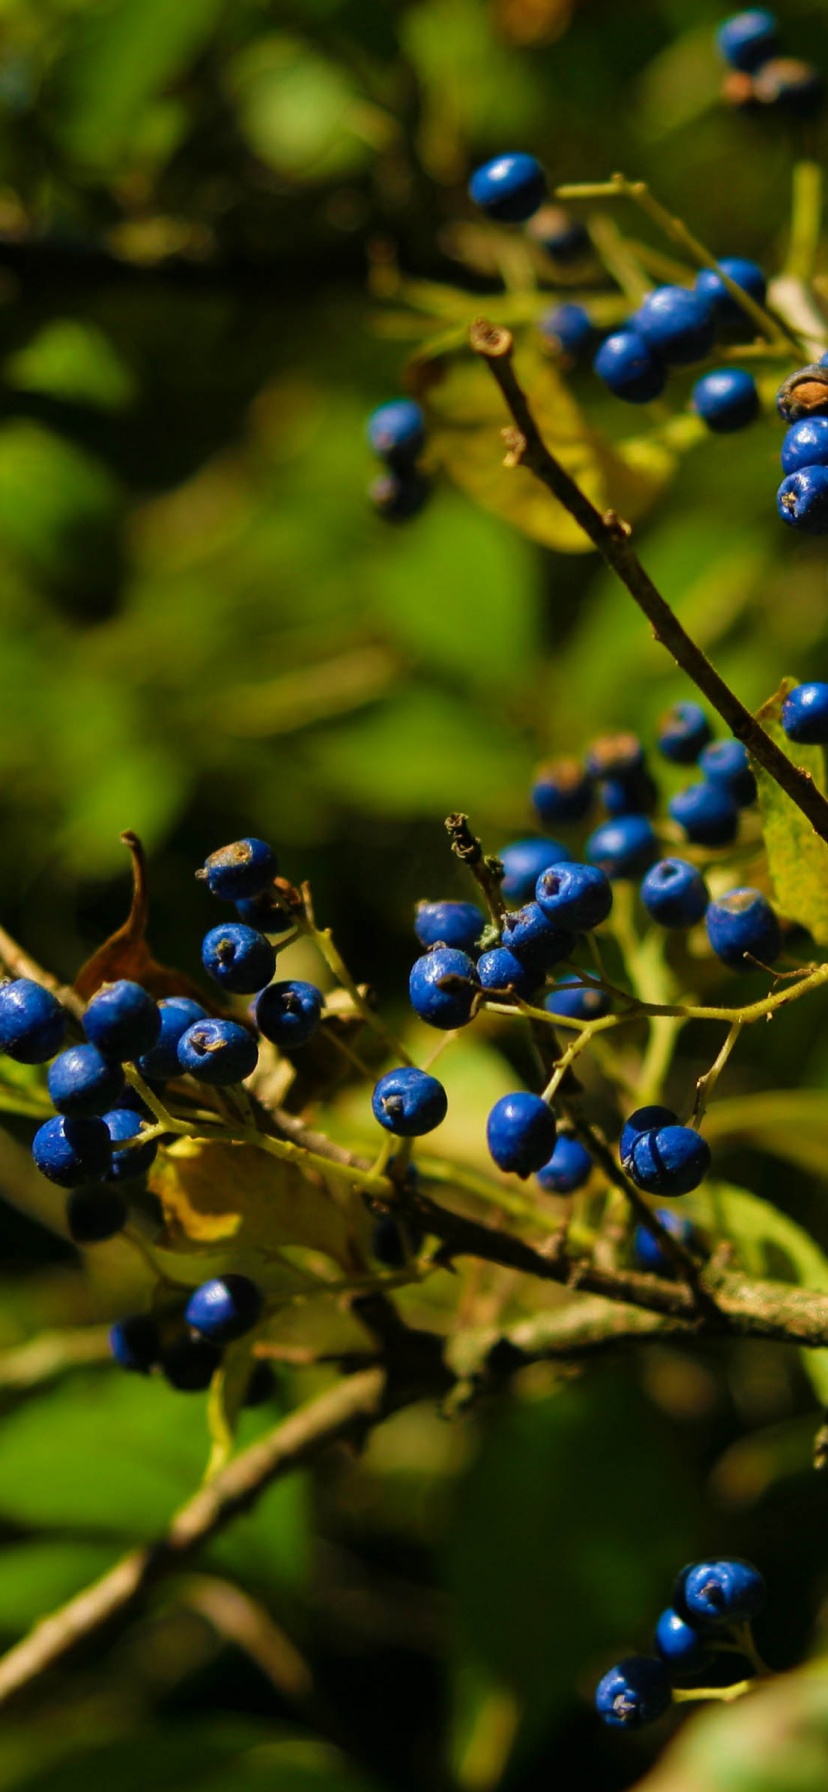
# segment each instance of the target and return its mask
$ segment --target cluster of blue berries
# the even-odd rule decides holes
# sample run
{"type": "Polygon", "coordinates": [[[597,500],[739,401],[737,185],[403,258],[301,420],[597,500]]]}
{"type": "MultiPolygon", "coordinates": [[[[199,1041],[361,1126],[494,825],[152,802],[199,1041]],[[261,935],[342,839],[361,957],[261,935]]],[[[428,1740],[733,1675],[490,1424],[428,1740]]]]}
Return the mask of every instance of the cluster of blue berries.
{"type": "MultiPolygon", "coordinates": [[[[614,394],[630,403],[645,403],[659,396],[666,385],[669,369],[699,362],[711,352],[719,329],[728,333],[745,318],[740,305],[721,274],[758,303],[764,303],[767,281],[757,264],[738,257],[724,257],[717,268],[703,268],[696,277],[694,288],[667,284],[648,294],[633,317],[605,339],[594,359],[594,370],[614,394]]],[[[742,368],[726,366],[704,373],[694,385],[690,403],[713,433],[729,433],[749,425],[759,413],[759,397],[753,376],[742,368]]]]}
{"type": "Polygon", "coordinates": [[[765,1583],[757,1568],[742,1559],[713,1559],[690,1564],[681,1571],[674,1587],[672,1603],[661,1613],[654,1632],[655,1656],[629,1656],[608,1670],[597,1686],[594,1705],[605,1723],[613,1727],[632,1729],[644,1726],[660,1718],[671,1705],[674,1686],[727,1686],[751,1677],[758,1669],[749,1626],[765,1604],[765,1583]]]}
{"type": "Polygon", "coordinates": [[[822,535],[828,533],[828,353],[817,362],[798,369],[782,383],[777,396],[777,407],[782,418],[789,425],[782,444],[781,459],[784,477],[777,493],[778,514],[788,525],[808,533],[822,535]]]}
{"type": "Polygon", "coordinates": [[[376,510],[389,522],[404,522],[422,511],[430,491],[429,480],[416,464],[426,442],[425,421],[420,405],[413,399],[401,397],[386,401],[372,413],[367,422],[367,436],[374,453],[384,462],[385,471],[370,485],[369,496],[376,510]]]}
{"type": "Polygon", "coordinates": [[[778,110],[797,118],[811,118],[819,111],[824,97],[824,84],[818,70],[811,63],[781,55],[778,25],[775,15],[765,8],[752,8],[726,19],[716,33],[717,46],[729,70],[723,85],[723,96],[730,103],[741,108],[778,110]]]}

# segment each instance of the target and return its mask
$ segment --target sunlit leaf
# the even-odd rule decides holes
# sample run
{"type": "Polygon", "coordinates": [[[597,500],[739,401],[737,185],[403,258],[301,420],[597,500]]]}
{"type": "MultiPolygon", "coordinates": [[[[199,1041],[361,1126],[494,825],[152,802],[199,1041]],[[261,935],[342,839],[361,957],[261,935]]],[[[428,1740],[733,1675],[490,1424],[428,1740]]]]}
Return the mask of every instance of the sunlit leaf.
{"type": "Polygon", "coordinates": [[[83,402],[105,410],[119,410],[129,403],[134,391],[134,383],[126,366],[104,333],[92,325],[71,318],[52,321],[21,350],[6,362],[4,375],[10,385],[24,390],[43,392],[65,399],[83,402]]]}
{"type": "Polygon", "coordinates": [[[828,1776],[828,1669],[822,1660],[789,1674],[769,1680],[736,1704],[709,1708],[691,1718],[656,1768],[639,1784],[638,1792],[823,1792],[828,1776]]]}
{"type": "MultiPolygon", "coordinates": [[[[235,1249],[276,1250],[282,1246],[303,1245],[323,1252],[345,1267],[353,1267],[353,1241],[365,1232],[368,1221],[362,1200],[338,1186],[335,1196],[321,1180],[303,1175],[294,1165],[278,1160],[252,1147],[181,1139],[158,1157],[150,1175],[150,1185],[162,1202],[170,1239],[208,1243],[232,1241],[235,1249]]],[[[302,1285],[297,1271],[295,1285],[302,1285]]]]}
{"type": "Polygon", "coordinates": [[[730,1097],[714,1103],[705,1118],[705,1134],[711,1142],[743,1143],[792,1163],[823,1180],[828,1179],[828,1099],[823,1089],[791,1089],[761,1091],[743,1096],[730,1097]]]}
{"type": "Polygon", "coordinates": [[[129,144],[146,104],[186,67],[210,36],[222,9],[222,0],[148,0],[112,0],[108,6],[98,5],[88,11],[72,41],[71,52],[58,73],[57,115],[62,139],[73,155],[86,162],[106,165],[116,160],[129,144]]]}
{"type": "MultiPolygon", "coordinates": [[[[765,845],[775,898],[782,913],[806,927],[819,945],[828,944],[828,843],[818,836],[807,818],[762,766],[754,762],[765,845]]],[[[757,712],[759,719],[785,755],[809,775],[821,791],[826,791],[824,755],[820,747],[791,743],[785,734],[780,719],[783,700],[798,680],[786,677],[773,697],[757,712]]]]}

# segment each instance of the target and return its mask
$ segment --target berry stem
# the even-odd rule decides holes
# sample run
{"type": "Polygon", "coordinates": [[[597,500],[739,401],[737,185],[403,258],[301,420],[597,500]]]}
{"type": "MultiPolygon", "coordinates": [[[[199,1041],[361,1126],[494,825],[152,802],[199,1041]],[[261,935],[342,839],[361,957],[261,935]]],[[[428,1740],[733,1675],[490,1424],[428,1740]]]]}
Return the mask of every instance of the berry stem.
{"type": "Polygon", "coordinates": [[[696,1129],[700,1126],[709,1097],[731,1053],[739,1040],[744,1024],[741,1019],[736,1019],[732,1024],[710,1070],[697,1080],[695,1101],[692,1115],[689,1124],[696,1129]]]}
{"type": "Polygon", "coordinates": [[[822,169],[816,161],[803,158],[795,163],[793,171],[790,236],[784,271],[785,275],[808,284],[812,279],[821,236],[823,193],[822,169]]]}

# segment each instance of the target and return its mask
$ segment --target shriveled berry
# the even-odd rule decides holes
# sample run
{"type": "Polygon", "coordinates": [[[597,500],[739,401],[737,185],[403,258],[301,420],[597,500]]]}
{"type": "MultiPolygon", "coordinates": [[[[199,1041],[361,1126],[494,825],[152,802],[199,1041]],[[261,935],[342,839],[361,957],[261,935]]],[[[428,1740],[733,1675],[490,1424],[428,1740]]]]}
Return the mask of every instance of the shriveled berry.
{"type": "Polygon", "coordinates": [[[84,1116],[100,1115],[115,1104],[124,1087],[124,1076],[120,1064],[108,1058],[94,1044],[82,1044],[69,1047],[58,1055],[49,1068],[47,1083],[50,1097],[57,1110],[65,1115],[84,1116]]]}
{"type": "Polygon", "coordinates": [[[609,1670],[599,1682],[595,1696],[596,1709],[605,1723],[613,1727],[636,1729],[655,1721],[668,1709],[672,1699],[672,1689],[666,1667],[660,1659],[634,1655],[624,1659],[609,1670]]]}
{"type": "Polygon", "coordinates": [[[118,1189],[97,1186],[74,1188],[67,1198],[66,1215],[70,1236],[76,1244],[90,1244],[108,1241],[122,1230],[128,1215],[127,1201],[118,1189]]]}
{"type": "Polygon", "coordinates": [[[686,765],[694,763],[711,738],[711,726],[702,708],[693,700],[678,702],[662,714],[658,728],[658,748],[670,762],[686,765]]]}
{"type": "Polygon", "coordinates": [[[738,827],[738,809],[726,786],[705,780],[690,785],[675,795],[668,804],[669,815],[683,828],[690,842],[713,847],[729,844],[735,839],[738,827]]]}
{"type": "Polygon", "coordinates": [[[711,1154],[706,1140],[692,1128],[673,1124],[640,1133],[632,1146],[627,1167],[631,1177],[638,1187],[649,1193],[665,1196],[677,1196],[688,1193],[700,1185],[710,1166],[711,1154]]]}
{"type": "MultiPolygon", "coordinates": [[[[549,827],[581,820],[591,807],[593,793],[590,779],[580,762],[575,757],[566,757],[539,765],[534,777],[531,793],[532,802],[541,821],[549,827]]],[[[567,857],[565,852],[555,856],[567,857]]]]}
{"type": "Polygon", "coordinates": [[[158,1005],[150,994],[138,983],[126,978],[102,986],[91,999],[84,1014],[84,1029],[88,1040],[108,1056],[122,1061],[132,1061],[150,1050],[158,1039],[161,1024],[158,1005]]]}
{"type": "Polygon", "coordinates": [[[185,1310],[185,1318],[188,1325],[202,1337],[215,1344],[223,1345],[244,1335],[256,1326],[261,1315],[264,1302],[262,1293],[250,1278],[241,1274],[229,1273],[221,1277],[214,1277],[199,1286],[192,1295],[185,1310]]]}
{"type": "Polygon", "coordinates": [[[258,1057],[258,1049],[255,1041],[245,1028],[229,1020],[208,1019],[194,1023],[184,1032],[178,1043],[178,1058],[180,1070],[190,1074],[198,1081],[217,1086],[226,1086],[243,1080],[255,1069],[258,1057]]]}
{"type": "Polygon", "coordinates": [[[426,948],[440,944],[472,954],[485,926],[485,919],[479,907],[471,902],[443,900],[432,902],[423,901],[418,904],[415,918],[414,929],[417,939],[426,948]]]}
{"type": "Polygon", "coordinates": [[[195,875],[205,880],[212,895],[232,902],[254,897],[265,891],[279,871],[276,856],[268,844],[254,837],[246,837],[214,851],[207,857],[204,867],[195,875]]]}
{"type": "Polygon", "coordinates": [[[468,190],[472,202],[490,218],[499,222],[524,222],[536,212],[546,197],[546,179],[540,163],[530,154],[518,152],[498,156],[478,167],[471,177],[468,190]]]}
{"type": "Polygon", "coordinates": [[[797,369],[784,380],[778,389],[776,402],[779,413],[787,424],[791,424],[810,416],[828,414],[828,367],[821,361],[797,369]]]}
{"type": "Polygon", "coordinates": [[[522,904],[533,897],[538,876],[550,865],[570,860],[572,855],[566,846],[554,839],[527,838],[508,844],[498,855],[504,868],[504,875],[501,885],[501,892],[506,902],[522,904]]]}
{"type": "Polygon", "coordinates": [[[66,1012],[53,993],[31,979],[19,978],[0,986],[0,1051],[17,1062],[33,1064],[46,1062],[58,1052],[64,1040],[67,1020],[66,1012]]]}
{"type": "Polygon", "coordinates": [[[388,1131],[401,1137],[417,1137],[433,1131],[445,1117],[448,1105],[445,1089],[438,1079],[426,1072],[410,1065],[386,1073],[376,1084],[372,1096],[372,1112],[379,1123],[388,1131]]]}
{"type": "Polygon", "coordinates": [[[781,719],[783,728],[788,738],[798,743],[817,744],[828,744],[828,683],[823,681],[813,681],[798,685],[791,690],[783,701],[781,719]]]}
{"type": "Polygon", "coordinates": [[[409,980],[409,993],[412,1006],[421,1019],[443,1030],[450,1030],[465,1025],[470,1021],[475,998],[480,988],[479,978],[473,961],[467,954],[448,947],[438,947],[414,961],[409,980]]]}
{"type": "Polygon", "coordinates": [[[563,1194],[572,1193],[585,1184],[591,1174],[593,1161],[589,1153],[579,1140],[567,1135],[559,1135],[550,1159],[537,1173],[537,1180],[545,1191],[563,1194]]]}
{"type": "Polygon", "coordinates": [[[710,898],[704,879],[698,869],[684,860],[672,858],[660,861],[649,870],[641,884],[641,899],[651,917],[663,926],[674,928],[687,928],[699,921],[705,913],[710,898]]]}
{"type": "Polygon", "coordinates": [[[257,998],[254,1011],[257,1026],[262,1035],[283,1050],[296,1049],[308,1043],[318,1028],[324,1004],[322,992],[314,985],[298,979],[291,979],[270,984],[257,998]]]}
{"type": "Polygon", "coordinates": [[[546,1103],[538,1096],[520,1091],[502,1097],[492,1109],[487,1122],[487,1141],[491,1155],[500,1169],[525,1177],[540,1170],[549,1160],[555,1145],[556,1127],[554,1116],[546,1103]]]}
{"type": "Polygon", "coordinates": [[[753,969],[756,962],[762,965],[772,964],[780,954],[782,946],[781,930],[774,910],[762,893],[750,888],[739,888],[709,904],[705,920],[709,942],[716,956],[732,969],[753,969]]]}
{"type": "Polygon", "coordinates": [[[263,989],[270,981],[276,968],[276,954],[273,946],[264,934],[239,922],[232,922],[210,929],[202,943],[202,962],[206,971],[220,986],[235,993],[253,993],[263,989]]]}

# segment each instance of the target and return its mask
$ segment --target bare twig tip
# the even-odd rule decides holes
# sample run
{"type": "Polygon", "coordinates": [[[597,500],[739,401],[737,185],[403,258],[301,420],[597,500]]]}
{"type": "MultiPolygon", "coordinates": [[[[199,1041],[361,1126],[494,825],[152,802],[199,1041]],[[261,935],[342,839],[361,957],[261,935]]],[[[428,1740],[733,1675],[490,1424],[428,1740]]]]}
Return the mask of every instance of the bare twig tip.
{"type": "Polygon", "coordinates": [[[508,329],[495,325],[483,317],[474,320],[470,326],[469,335],[471,346],[474,352],[488,359],[498,359],[510,355],[513,347],[513,335],[508,329]]]}

